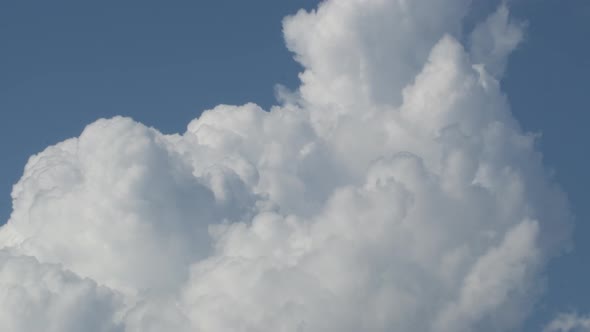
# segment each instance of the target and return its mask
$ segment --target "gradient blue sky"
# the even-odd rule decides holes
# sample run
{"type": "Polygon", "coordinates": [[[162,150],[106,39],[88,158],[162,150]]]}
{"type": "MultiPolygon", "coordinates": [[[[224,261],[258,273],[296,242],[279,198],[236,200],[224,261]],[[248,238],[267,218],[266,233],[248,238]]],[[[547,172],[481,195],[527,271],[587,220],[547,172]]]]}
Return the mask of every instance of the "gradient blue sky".
{"type": "MultiPolygon", "coordinates": [[[[186,124],[204,110],[220,103],[237,104],[253,101],[266,108],[274,103],[274,85],[278,83],[291,87],[297,87],[299,66],[293,61],[282,40],[281,27],[282,17],[301,8],[313,8],[319,1],[305,0],[277,1],[231,1],[227,0],[158,2],[154,1],[98,2],[62,1],[9,1],[0,1],[0,126],[0,224],[9,218],[11,185],[18,180],[28,157],[49,145],[79,134],[85,125],[101,117],[126,115],[167,133],[184,131],[186,124]]],[[[590,0],[515,0],[511,5],[514,16],[528,21],[526,40],[511,58],[503,85],[516,117],[525,129],[543,134],[538,144],[546,163],[569,196],[577,222],[572,253],[553,260],[548,273],[548,292],[530,325],[531,329],[557,311],[576,309],[582,312],[590,311],[590,270],[588,266],[590,254],[590,208],[588,202],[590,183],[590,156],[588,152],[590,109],[590,0]]],[[[494,2],[476,1],[476,13],[484,14],[494,2]]]]}

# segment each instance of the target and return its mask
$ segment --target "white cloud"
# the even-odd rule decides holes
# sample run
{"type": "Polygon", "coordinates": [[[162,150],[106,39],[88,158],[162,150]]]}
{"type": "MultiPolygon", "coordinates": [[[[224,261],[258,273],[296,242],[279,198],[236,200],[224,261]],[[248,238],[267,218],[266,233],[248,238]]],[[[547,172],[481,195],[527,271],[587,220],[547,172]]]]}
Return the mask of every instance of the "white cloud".
{"type": "Polygon", "coordinates": [[[14,256],[2,250],[0,257],[0,330],[14,332],[44,331],[51,332],[75,332],[79,331],[100,332],[109,332],[124,331],[119,323],[116,315],[122,304],[121,298],[107,288],[98,286],[94,281],[87,279],[81,279],[73,273],[66,271],[55,265],[41,264],[33,257],[14,256]]]}
{"type": "Polygon", "coordinates": [[[559,314],[555,319],[548,324],[544,330],[544,332],[579,332],[590,331],[590,317],[578,315],[574,313],[559,314]]]}
{"type": "Polygon", "coordinates": [[[510,19],[507,4],[502,4],[495,13],[489,16],[486,21],[481,23],[475,28],[470,37],[471,47],[471,53],[474,62],[483,64],[487,70],[497,76],[501,76],[505,69],[507,57],[517,46],[524,38],[523,33],[524,23],[517,23],[510,19]]]}
{"type": "Polygon", "coordinates": [[[55,331],[74,331],[82,320],[97,331],[507,331],[519,328],[538,297],[544,264],[566,244],[570,228],[566,199],[544,169],[532,135],[523,133],[513,117],[498,83],[508,56],[522,38],[522,25],[512,23],[504,5],[472,31],[462,31],[461,21],[470,7],[467,0],[434,1],[328,0],[312,12],[300,12],[284,21],[285,42],[305,68],[300,88],[268,112],[253,104],[238,106],[219,105],[191,122],[184,134],[166,135],[126,118],[102,119],[88,126],[79,137],[60,143],[32,157],[13,192],[13,215],[0,232],[0,245],[7,253],[0,263],[0,271],[11,271],[11,277],[0,283],[0,293],[9,294],[18,280],[29,280],[49,294],[44,299],[29,295],[0,298],[0,311],[15,312],[14,300],[34,309],[9,316],[13,331],[32,330],[51,320],[55,331]],[[69,277],[56,292],[54,284],[40,284],[46,269],[69,277]],[[460,40],[470,40],[467,50],[460,40]]]}

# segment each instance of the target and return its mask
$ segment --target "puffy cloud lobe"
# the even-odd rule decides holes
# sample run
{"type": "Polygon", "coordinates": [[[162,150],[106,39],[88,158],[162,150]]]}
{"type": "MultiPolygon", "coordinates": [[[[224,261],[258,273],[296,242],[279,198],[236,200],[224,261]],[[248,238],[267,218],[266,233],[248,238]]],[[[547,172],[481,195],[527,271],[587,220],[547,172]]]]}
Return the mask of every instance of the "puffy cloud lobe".
{"type": "MultiPolygon", "coordinates": [[[[522,132],[512,115],[498,82],[508,55],[522,37],[522,26],[511,21],[505,5],[469,33],[469,48],[464,48],[461,21],[468,11],[468,1],[330,0],[311,13],[302,11],[284,21],[286,43],[304,67],[301,87],[268,112],[253,104],[238,106],[220,105],[192,121],[184,134],[166,135],[126,118],[102,119],[88,126],[79,137],[58,144],[31,158],[13,191],[14,211],[8,223],[0,229],[0,245],[11,253],[6,257],[35,267],[10,273],[28,278],[43,278],[38,269],[66,270],[72,281],[59,286],[81,296],[75,309],[62,304],[61,291],[52,296],[47,313],[32,316],[75,327],[80,316],[99,331],[195,331],[490,331],[518,329],[540,293],[539,283],[546,260],[559,251],[569,237],[569,217],[565,197],[551,181],[535,148],[534,136],[522,132]],[[59,314],[72,309],[71,317],[59,314]],[[98,316],[83,316],[96,310],[98,316]]],[[[12,316],[13,324],[29,324],[21,314],[12,316]]],[[[0,262],[0,269],[12,270],[7,260],[0,262]]]]}
{"type": "Polygon", "coordinates": [[[94,281],[80,278],[71,272],[67,271],[56,265],[40,264],[35,258],[11,255],[3,250],[0,254],[0,318],[0,330],[5,331],[18,332],[33,331],[66,332],[88,331],[93,332],[114,332],[123,331],[122,326],[117,323],[117,312],[121,307],[121,297],[106,288],[98,286],[94,281]]]}
{"type": "Polygon", "coordinates": [[[34,256],[45,262],[59,263],[85,277],[90,277],[107,285],[127,290],[173,288],[184,279],[188,271],[186,266],[200,255],[205,255],[208,246],[207,225],[217,219],[215,198],[209,187],[199,183],[181,157],[166,147],[160,134],[129,119],[116,118],[108,121],[101,120],[89,126],[78,139],[72,139],[49,148],[44,152],[31,158],[22,178],[13,190],[14,210],[9,223],[3,232],[8,244],[17,243],[23,253],[34,256]]]}
{"type": "Polygon", "coordinates": [[[324,1],[317,10],[310,12],[301,11],[296,15],[286,18],[283,29],[288,48],[295,53],[295,58],[306,68],[300,77],[303,83],[300,90],[305,99],[313,103],[319,112],[327,116],[350,111],[357,107],[366,107],[375,103],[398,104],[400,100],[400,92],[414,77],[420,70],[433,45],[445,34],[460,35],[461,20],[467,12],[469,0],[400,1],[378,0],[371,1],[359,0],[347,1],[324,1]]]}

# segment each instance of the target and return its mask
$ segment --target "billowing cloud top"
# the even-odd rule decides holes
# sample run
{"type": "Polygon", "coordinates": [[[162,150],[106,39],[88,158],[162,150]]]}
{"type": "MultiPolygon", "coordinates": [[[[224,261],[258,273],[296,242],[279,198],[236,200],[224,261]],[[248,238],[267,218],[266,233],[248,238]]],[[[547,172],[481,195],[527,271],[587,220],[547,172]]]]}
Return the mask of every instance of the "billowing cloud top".
{"type": "Polygon", "coordinates": [[[327,0],[312,12],[301,11],[283,21],[286,44],[304,68],[298,91],[280,93],[281,104],[266,112],[253,103],[241,106],[220,105],[192,121],[184,134],[166,135],[122,116],[88,125],[80,137],[67,140],[31,157],[13,192],[13,214],[0,233],[0,330],[13,332],[138,331],[427,331],[439,332],[508,331],[520,328],[541,292],[543,266],[568,242],[570,221],[566,199],[544,169],[532,135],[521,132],[498,85],[509,54],[523,38],[522,25],[511,18],[505,4],[468,32],[462,24],[470,5],[469,0],[327,0]]]}

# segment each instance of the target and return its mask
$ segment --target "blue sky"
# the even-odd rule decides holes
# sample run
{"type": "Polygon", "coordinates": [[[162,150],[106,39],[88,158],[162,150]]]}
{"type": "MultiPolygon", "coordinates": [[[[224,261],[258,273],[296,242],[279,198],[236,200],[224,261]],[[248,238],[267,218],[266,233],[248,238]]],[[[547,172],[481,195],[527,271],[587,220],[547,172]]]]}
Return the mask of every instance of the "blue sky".
{"type": "MultiPolygon", "coordinates": [[[[251,101],[267,108],[275,103],[274,90],[275,83],[297,88],[299,67],[285,47],[281,31],[281,18],[301,8],[313,8],[318,1],[239,1],[218,0],[191,2],[102,2],[84,3],[77,1],[42,2],[6,1],[0,3],[0,136],[0,220],[7,221],[11,210],[10,193],[12,184],[18,180],[28,157],[57,142],[79,135],[85,125],[99,118],[125,115],[167,133],[183,132],[188,122],[204,110],[219,104],[241,104],[251,101]]],[[[586,0],[516,0],[511,4],[513,15],[528,22],[525,40],[511,57],[502,86],[508,97],[514,114],[525,129],[542,135],[538,145],[545,162],[568,195],[576,221],[572,252],[553,261],[548,268],[547,293],[530,324],[531,330],[553,313],[574,308],[582,312],[590,312],[590,298],[588,258],[590,254],[590,208],[588,201],[590,182],[590,156],[588,152],[590,111],[590,43],[590,2],[586,0]]]]}
{"type": "Polygon", "coordinates": [[[590,156],[585,146],[590,140],[590,134],[585,128],[590,118],[590,102],[588,78],[590,74],[590,47],[585,40],[590,32],[590,1],[529,1],[514,7],[516,15],[526,18],[529,24],[526,41],[511,57],[506,77],[503,85],[511,104],[513,112],[524,128],[541,134],[540,146],[545,162],[555,173],[555,177],[567,193],[576,219],[572,254],[562,256],[553,262],[549,269],[548,287],[549,293],[545,301],[549,312],[559,307],[571,310],[588,311],[590,307],[590,289],[583,280],[590,280],[590,271],[587,267],[590,253],[590,207],[587,203],[590,185],[590,176],[586,173],[590,163],[590,156]]]}

